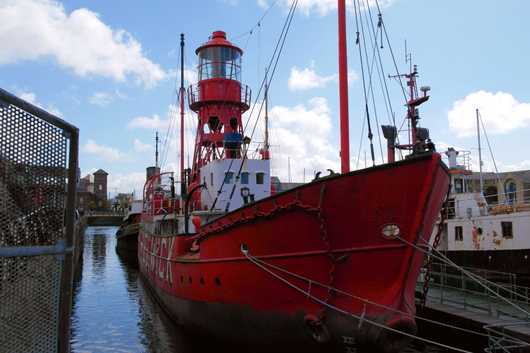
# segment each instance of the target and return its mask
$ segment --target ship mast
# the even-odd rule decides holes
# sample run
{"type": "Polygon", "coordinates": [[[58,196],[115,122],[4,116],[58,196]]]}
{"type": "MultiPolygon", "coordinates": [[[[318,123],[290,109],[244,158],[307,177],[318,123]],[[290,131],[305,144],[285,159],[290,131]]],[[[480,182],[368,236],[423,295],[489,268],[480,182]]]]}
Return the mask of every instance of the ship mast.
{"type": "Polygon", "coordinates": [[[480,119],[479,114],[479,109],[476,109],[476,115],[477,135],[478,143],[479,163],[479,167],[480,187],[480,194],[483,195],[483,189],[484,185],[482,169],[482,164],[481,143],[480,123],[479,120],[480,119]]]}
{"type": "Polygon", "coordinates": [[[266,160],[270,159],[270,145],[269,141],[268,120],[268,89],[267,74],[265,77],[264,106],[265,104],[265,114],[264,118],[265,128],[264,139],[263,148],[260,149],[260,152],[262,159],[266,160]]]}
{"type": "Polygon", "coordinates": [[[184,97],[185,93],[184,82],[184,35],[185,34],[181,33],[180,42],[180,46],[181,72],[180,93],[179,91],[180,99],[180,168],[181,194],[183,197],[186,193],[186,188],[184,162],[184,97]]]}
{"type": "Polygon", "coordinates": [[[159,155],[158,146],[159,142],[158,131],[156,131],[155,136],[155,167],[158,171],[159,165],[159,155]]]}
{"type": "Polygon", "coordinates": [[[350,171],[349,150],[349,138],[348,105],[348,88],[347,65],[347,55],[345,5],[345,0],[338,0],[338,37],[339,75],[339,86],[340,108],[340,140],[341,146],[340,150],[341,164],[341,173],[347,173],[350,171]]]}
{"type": "Polygon", "coordinates": [[[268,120],[268,83],[266,83],[265,86],[265,91],[264,95],[265,103],[265,119],[264,117],[265,123],[265,136],[264,147],[266,159],[269,159],[269,141],[268,120]]]}

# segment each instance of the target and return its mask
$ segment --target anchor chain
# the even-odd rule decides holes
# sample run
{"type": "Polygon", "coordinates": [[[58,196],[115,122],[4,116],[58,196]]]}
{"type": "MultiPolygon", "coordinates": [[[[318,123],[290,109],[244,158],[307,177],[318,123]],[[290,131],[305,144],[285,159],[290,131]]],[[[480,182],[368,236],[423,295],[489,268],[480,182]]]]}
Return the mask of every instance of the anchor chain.
{"type": "MultiPolygon", "coordinates": [[[[438,224],[438,228],[433,242],[432,249],[437,249],[438,245],[439,245],[445,221],[447,220],[448,214],[448,201],[451,188],[450,186],[445,199],[444,205],[440,213],[440,221],[438,224]]],[[[426,271],[424,277],[422,292],[421,305],[423,307],[425,306],[429,289],[429,284],[431,276],[431,270],[432,266],[433,258],[429,253],[425,267],[426,271]]]]}
{"type": "MultiPolygon", "coordinates": [[[[255,206],[248,210],[244,210],[240,213],[238,219],[228,218],[228,222],[219,222],[208,225],[202,228],[196,241],[197,245],[211,235],[222,232],[226,230],[242,224],[251,223],[264,218],[271,218],[282,212],[300,210],[316,217],[319,223],[319,232],[321,239],[324,244],[324,248],[330,261],[331,265],[328,273],[329,277],[328,282],[328,292],[326,298],[324,299],[325,303],[329,303],[336,291],[332,289],[334,281],[336,267],[336,263],[342,260],[345,257],[337,257],[333,254],[330,240],[328,236],[325,216],[323,210],[323,204],[326,187],[326,183],[322,183],[320,190],[319,202],[317,206],[310,205],[302,202],[300,198],[300,191],[296,192],[294,200],[279,206],[274,198],[272,201],[275,206],[268,212],[260,210],[255,206]]],[[[322,320],[324,315],[324,310],[319,314],[319,319],[322,320]]]]}
{"type": "MultiPolygon", "coordinates": [[[[328,304],[332,298],[334,294],[333,287],[336,265],[337,260],[331,249],[331,244],[328,236],[326,223],[322,205],[324,200],[326,183],[323,183],[320,190],[320,196],[318,208],[318,217],[320,224],[319,229],[320,235],[325,247],[329,259],[331,263],[330,269],[328,273],[329,277],[328,284],[328,292],[326,298],[323,300],[328,304]]],[[[323,310],[319,316],[322,321],[324,315],[324,311],[323,310]]]]}

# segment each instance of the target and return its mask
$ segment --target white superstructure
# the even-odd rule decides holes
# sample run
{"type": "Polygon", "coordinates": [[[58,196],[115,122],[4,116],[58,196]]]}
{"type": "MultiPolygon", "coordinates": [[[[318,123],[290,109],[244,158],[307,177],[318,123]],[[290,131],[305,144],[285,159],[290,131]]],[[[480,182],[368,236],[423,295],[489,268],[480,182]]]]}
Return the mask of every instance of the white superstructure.
{"type": "Polygon", "coordinates": [[[201,192],[201,206],[205,209],[210,209],[215,201],[214,209],[230,211],[241,207],[248,203],[254,202],[269,196],[271,193],[270,160],[247,159],[243,161],[243,159],[220,159],[214,160],[200,169],[201,181],[207,188],[201,192]],[[240,167],[239,179],[237,178],[240,167]],[[243,166],[241,169],[241,162],[243,166]]]}

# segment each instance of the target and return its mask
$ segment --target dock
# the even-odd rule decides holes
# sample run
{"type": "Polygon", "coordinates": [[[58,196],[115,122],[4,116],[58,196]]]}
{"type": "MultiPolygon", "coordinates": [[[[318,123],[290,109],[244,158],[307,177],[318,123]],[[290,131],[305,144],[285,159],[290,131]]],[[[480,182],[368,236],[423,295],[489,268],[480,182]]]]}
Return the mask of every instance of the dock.
{"type": "MultiPolygon", "coordinates": [[[[482,333],[486,339],[488,347],[485,352],[530,352],[530,300],[529,296],[530,288],[515,284],[509,273],[505,273],[506,277],[504,282],[499,277],[500,272],[491,273],[491,277],[495,277],[499,282],[487,281],[488,274],[482,277],[482,283],[464,274],[458,270],[442,264],[434,264],[431,270],[431,279],[424,308],[419,298],[417,302],[419,314],[429,318],[434,318],[442,323],[482,333]]],[[[418,297],[421,297],[425,276],[421,275],[418,281],[417,288],[418,297]]],[[[459,341],[458,343],[465,346],[471,342],[459,341]]],[[[481,341],[477,336],[474,341],[481,341]]]]}
{"type": "Polygon", "coordinates": [[[88,226],[118,226],[122,223],[123,217],[126,215],[122,212],[103,212],[88,212],[81,217],[84,223],[88,226]]]}

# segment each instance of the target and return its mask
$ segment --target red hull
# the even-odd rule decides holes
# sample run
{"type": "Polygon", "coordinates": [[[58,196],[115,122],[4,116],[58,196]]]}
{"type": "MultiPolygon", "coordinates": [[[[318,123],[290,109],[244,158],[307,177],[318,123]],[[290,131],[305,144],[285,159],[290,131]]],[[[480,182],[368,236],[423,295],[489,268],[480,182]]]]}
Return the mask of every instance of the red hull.
{"type": "MultiPolygon", "coordinates": [[[[138,251],[140,268],[165,308],[178,322],[229,339],[283,347],[288,344],[322,349],[323,344],[364,349],[371,351],[397,352],[408,342],[408,338],[370,324],[371,320],[408,332],[415,332],[415,286],[424,255],[399,239],[384,237],[381,229],[388,224],[398,225],[402,239],[416,244],[428,241],[448,187],[449,177],[437,153],[398,162],[322,179],[259,201],[224,216],[203,227],[199,235],[162,237],[140,231],[138,251]],[[241,251],[242,244],[272,272],[275,276],[249,260],[241,251]],[[314,282],[333,287],[339,291],[330,291],[314,282]],[[292,273],[313,280],[312,285],[292,273]],[[309,296],[300,292],[295,287],[311,292],[309,296]],[[321,325],[314,325],[313,318],[319,318],[321,325]],[[366,300],[355,299],[343,293],[348,293],[366,300]],[[354,316],[362,316],[365,320],[360,323],[354,316]]],[[[153,220],[145,214],[141,222],[148,223],[153,220]]]]}

